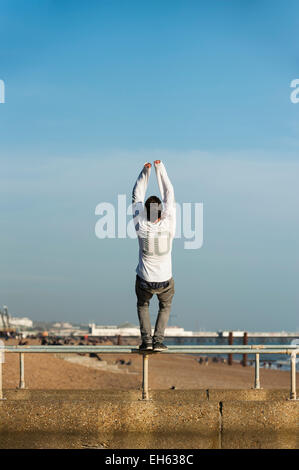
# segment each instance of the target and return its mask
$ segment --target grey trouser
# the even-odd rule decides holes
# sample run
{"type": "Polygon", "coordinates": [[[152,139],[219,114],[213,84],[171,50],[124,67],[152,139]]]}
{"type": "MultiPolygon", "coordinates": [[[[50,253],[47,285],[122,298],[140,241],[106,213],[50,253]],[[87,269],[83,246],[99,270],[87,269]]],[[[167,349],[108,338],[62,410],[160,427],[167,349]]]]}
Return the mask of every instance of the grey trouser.
{"type": "Polygon", "coordinates": [[[150,300],[154,294],[157,294],[159,302],[159,310],[155,326],[153,340],[156,342],[162,342],[164,338],[164,332],[169,318],[172,300],[175,292],[173,278],[169,279],[169,286],[156,289],[152,289],[138,277],[136,277],[135,291],[137,296],[137,309],[140,325],[141,336],[143,341],[151,341],[152,339],[150,318],[149,311],[149,306],[150,300]]]}

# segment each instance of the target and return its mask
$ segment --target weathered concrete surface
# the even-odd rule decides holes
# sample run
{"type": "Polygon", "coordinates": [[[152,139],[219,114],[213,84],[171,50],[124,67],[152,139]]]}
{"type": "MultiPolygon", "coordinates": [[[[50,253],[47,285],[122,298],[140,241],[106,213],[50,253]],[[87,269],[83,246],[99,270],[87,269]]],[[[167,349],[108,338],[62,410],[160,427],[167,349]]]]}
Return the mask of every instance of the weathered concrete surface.
{"type": "Polygon", "coordinates": [[[115,400],[138,400],[141,396],[141,390],[128,390],[124,391],[120,390],[61,390],[63,389],[55,390],[47,390],[17,389],[4,390],[3,396],[9,401],[12,400],[26,400],[35,401],[56,400],[71,401],[75,400],[88,401],[96,401],[104,399],[115,400]]]}
{"type": "Polygon", "coordinates": [[[221,405],[222,424],[221,429],[221,448],[286,448],[299,449],[299,403],[285,400],[273,400],[271,401],[224,401],[221,405]]]}
{"type": "Polygon", "coordinates": [[[222,421],[221,444],[221,448],[288,448],[299,449],[299,403],[285,400],[277,401],[253,401],[249,402],[239,401],[223,402],[221,406],[222,421]]]}
{"type": "Polygon", "coordinates": [[[103,449],[197,449],[219,449],[219,440],[217,436],[207,434],[203,435],[188,433],[177,433],[173,434],[159,433],[149,433],[141,434],[136,432],[130,433],[113,433],[107,434],[99,433],[59,433],[39,432],[17,433],[19,432],[0,434],[0,449],[82,449],[86,448],[103,449]]]}
{"type": "Polygon", "coordinates": [[[280,401],[251,401],[243,402],[245,401],[222,402],[222,425],[224,434],[226,430],[235,431],[266,431],[290,431],[299,432],[299,403],[295,402],[278,400],[280,401]]]}
{"type": "Polygon", "coordinates": [[[219,449],[219,436],[214,432],[211,433],[207,432],[203,433],[199,432],[180,432],[176,431],[171,433],[155,432],[147,432],[143,433],[133,432],[120,432],[101,434],[101,440],[107,448],[122,449],[194,449],[219,449]]]}
{"type": "Polygon", "coordinates": [[[196,391],[190,394],[179,391],[179,393],[153,393],[150,401],[146,402],[140,401],[140,393],[103,391],[53,391],[5,391],[6,400],[0,403],[0,448],[36,448],[55,447],[55,443],[60,448],[80,448],[84,447],[107,448],[178,448],[219,448],[219,408],[217,402],[210,403],[206,400],[201,400],[202,394],[196,391]]]}
{"type": "Polygon", "coordinates": [[[286,431],[266,431],[253,431],[239,432],[226,431],[221,435],[219,448],[223,449],[299,449],[298,432],[297,433],[286,431]]]}
{"type": "Polygon", "coordinates": [[[5,390],[4,395],[7,399],[0,402],[0,448],[9,448],[166,448],[299,448],[298,442],[299,402],[291,402],[286,399],[288,395],[285,390],[266,391],[260,390],[174,390],[150,391],[150,401],[140,401],[141,391],[83,390],[56,390],[52,391],[28,390],[5,390]]]}
{"type": "MultiPolygon", "coordinates": [[[[150,390],[149,394],[151,399],[167,402],[177,403],[181,401],[184,403],[209,400],[210,401],[256,401],[287,400],[289,397],[289,391],[285,389],[280,390],[278,389],[261,389],[257,390],[253,389],[244,390],[228,389],[224,390],[220,389],[203,389],[199,390],[150,390]]],[[[139,400],[142,394],[141,389],[136,390],[55,390],[9,389],[4,391],[4,397],[8,400],[41,400],[52,399],[75,400],[97,400],[109,398],[110,401],[127,400],[139,400]]],[[[299,397],[299,388],[296,395],[299,397]]]]}
{"type": "Polygon", "coordinates": [[[99,428],[105,432],[155,432],[163,432],[167,433],[174,432],[209,432],[213,431],[218,432],[219,428],[219,409],[217,403],[201,402],[190,404],[172,404],[160,403],[157,401],[122,403],[103,403],[99,415],[99,428]]]}
{"type": "Polygon", "coordinates": [[[45,432],[77,432],[80,430],[91,432],[97,431],[98,427],[98,415],[100,404],[78,401],[51,400],[38,402],[37,400],[33,401],[24,400],[12,401],[6,401],[0,402],[0,433],[7,432],[34,432],[38,431],[45,432]]]}
{"type": "Polygon", "coordinates": [[[6,390],[4,394],[6,400],[0,403],[0,447],[30,446],[36,448],[52,446],[57,441],[59,447],[83,447],[82,439],[89,442],[88,446],[125,448],[154,446],[158,448],[175,448],[178,444],[182,447],[209,448],[217,448],[219,444],[219,407],[217,402],[209,403],[206,399],[206,391],[151,391],[151,401],[145,402],[140,400],[141,391],[91,391],[70,391],[6,390]]]}
{"type": "MultiPolygon", "coordinates": [[[[8,400],[33,400],[62,399],[67,401],[70,400],[95,400],[108,399],[111,401],[123,401],[140,400],[142,394],[141,390],[90,390],[51,390],[11,389],[9,390],[4,390],[4,397],[8,400]]],[[[150,398],[154,400],[158,399],[159,401],[176,403],[180,401],[184,403],[198,401],[205,401],[207,398],[207,392],[204,390],[166,390],[150,391],[150,398]]]]}
{"type": "MultiPolygon", "coordinates": [[[[206,392],[207,396],[210,401],[236,401],[262,401],[281,400],[285,400],[289,398],[290,394],[289,390],[283,389],[284,390],[274,389],[252,389],[244,390],[228,389],[224,390],[220,389],[208,389],[206,392]]],[[[299,389],[297,393],[299,397],[299,389]]]]}

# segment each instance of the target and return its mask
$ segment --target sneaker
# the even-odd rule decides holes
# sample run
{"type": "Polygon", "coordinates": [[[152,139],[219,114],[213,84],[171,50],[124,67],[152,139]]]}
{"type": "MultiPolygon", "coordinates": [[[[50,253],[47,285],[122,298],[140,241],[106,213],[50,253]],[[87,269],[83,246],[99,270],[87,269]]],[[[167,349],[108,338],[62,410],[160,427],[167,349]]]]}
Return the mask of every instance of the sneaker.
{"type": "Polygon", "coordinates": [[[153,346],[153,350],[158,352],[159,351],[164,351],[168,349],[166,345],[165,345],[161,342],[154,342],[153,346]]]}
{"type": "Polygon", "coordinates": [[[142,341],[142,343],[139,347],[140,352],[141,351],[152,350],[152,342],[150,341],[142,341]]]}

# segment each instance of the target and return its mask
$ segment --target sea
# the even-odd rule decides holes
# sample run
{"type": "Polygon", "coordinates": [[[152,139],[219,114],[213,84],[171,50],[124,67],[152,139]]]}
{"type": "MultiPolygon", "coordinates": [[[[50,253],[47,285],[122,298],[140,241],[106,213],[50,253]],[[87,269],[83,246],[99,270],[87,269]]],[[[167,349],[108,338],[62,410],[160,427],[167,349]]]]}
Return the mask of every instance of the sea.
{"type": "MultiPolygon", "coordinates": [[[[170,338],[169,339],[165,338],[165,345],[193,345],[212,346],[228,345],[228,338],[219,336],[220,337],[198,337],[170,338]]],[[[285,354],[260,354],[260,367],[282,370],[290,370],[290,356],[285,354]]],[[[252,337],[248,336],[248,345],[286,345],[297,344],[299,350],[299,337],[295,339],[291,339],[288,337],[283,336],[259,337],[252,337]]],[[[254,366],[255,358],[255,354],[247,354],[247,362],[248,366],[254,366]]],[[[233,345],[243,345],[243,337],[233,337],[233,345]]],[[[243,354],[233,354],[233,360],[240,362],[243,358],[243,354]]],[[[209,353],[209,357],[227,358],[228,354],[214,354],[213,356],[209,353]]],[[[299,357],[296,358],[296,370],[299,370],[299,357]]],[[[200,355],[205,357],[205,354],[200,355]]]]}

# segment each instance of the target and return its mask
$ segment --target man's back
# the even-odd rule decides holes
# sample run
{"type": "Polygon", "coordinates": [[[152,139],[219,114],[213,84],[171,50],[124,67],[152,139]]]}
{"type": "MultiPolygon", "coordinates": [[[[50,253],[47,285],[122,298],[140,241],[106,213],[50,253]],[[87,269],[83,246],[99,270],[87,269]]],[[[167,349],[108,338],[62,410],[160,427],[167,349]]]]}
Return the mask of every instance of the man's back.
{"type": "Polygon", "coordinates": [[[139,263],[136,269],[137,274],[142,278],[149,282],[162,282],[168,280],[172,277],[172,262],[171,258],[172,244],[175,232],[175,207],[174,192],[165,168],[162,162],[155,164],[156,173],[164,207],[162,213],[161,218],[155,222],[148,221],[147,213],[144,207],[144,200],[151,168],[145,166],[138,178],[133,190],[133,209],[135,226],[138,237],[139,245],[139,263]]]}

